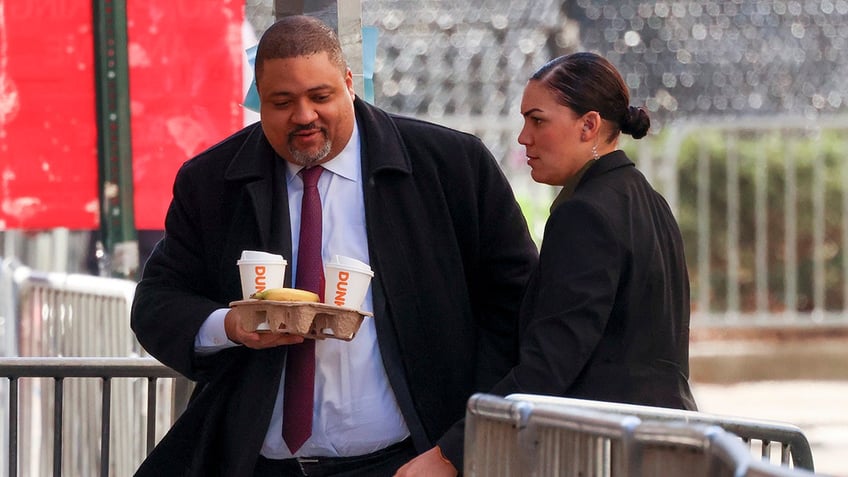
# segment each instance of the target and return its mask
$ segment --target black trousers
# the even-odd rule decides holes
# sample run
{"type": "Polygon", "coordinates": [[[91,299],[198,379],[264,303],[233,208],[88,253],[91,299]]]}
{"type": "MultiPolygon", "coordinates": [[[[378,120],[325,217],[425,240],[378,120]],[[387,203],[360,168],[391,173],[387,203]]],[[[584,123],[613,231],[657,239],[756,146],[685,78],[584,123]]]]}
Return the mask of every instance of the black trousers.
{"type": "Polygon", "coordinates": [[[254,477],[323,477],[327,476],[342,477],[391,477],[403,465],[417,455],[410,438],[401,442],[367,455],[351,457],[331,457],[297,458],[281,460],[268,459],[260,455],[254,473],[254,477]]]}

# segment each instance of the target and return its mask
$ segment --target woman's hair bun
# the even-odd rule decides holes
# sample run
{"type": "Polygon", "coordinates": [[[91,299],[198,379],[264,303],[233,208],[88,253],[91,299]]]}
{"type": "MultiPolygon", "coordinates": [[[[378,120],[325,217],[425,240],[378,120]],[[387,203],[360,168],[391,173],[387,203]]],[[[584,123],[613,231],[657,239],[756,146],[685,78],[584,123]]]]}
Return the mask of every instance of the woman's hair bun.
{"type": "Polygon", "coordinates": [[[646,135],[650,127],[650,119],[647,112],[642,108],[638,108],[633,106],[629,106],[628,111],[620,127],[622,133],[631,135],[635,139],[640,139],[646,135]]]}

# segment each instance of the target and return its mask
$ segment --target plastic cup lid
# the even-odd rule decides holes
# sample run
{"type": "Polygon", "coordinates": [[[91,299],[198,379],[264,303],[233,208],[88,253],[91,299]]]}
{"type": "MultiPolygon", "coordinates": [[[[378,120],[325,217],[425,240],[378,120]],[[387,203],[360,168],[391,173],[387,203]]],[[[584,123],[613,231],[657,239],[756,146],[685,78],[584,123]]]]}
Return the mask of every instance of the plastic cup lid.
{"type": "Polygon", "coordinates": [[[242,252],[241,258],[237,262],[237,264],[248,263],[278,263],[287,264],[287,261],[280,255],[266,252],[246,250],[242,252]]]}
{"type": "Polygon", "coordinates": [[[349,257],[338,255],[334,255],[333,260],[326,265],[350,269],[353,270],[368,274],[372,277],[374,274],[369,265],[359,260],[349,257]]]}

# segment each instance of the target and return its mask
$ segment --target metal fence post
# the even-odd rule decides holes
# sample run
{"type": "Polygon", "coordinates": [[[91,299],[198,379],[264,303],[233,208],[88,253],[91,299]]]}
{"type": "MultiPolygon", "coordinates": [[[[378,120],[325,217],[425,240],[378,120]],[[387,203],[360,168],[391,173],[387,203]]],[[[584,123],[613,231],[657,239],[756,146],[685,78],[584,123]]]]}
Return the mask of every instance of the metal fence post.
{"type": "Polygon", "coordinates": [[[98,139],[100,222],[101,236],[107,253],[111,255],[111,271],[118,276],[135,279],[139,265],[138,247],[134,219],[132,162],[130,134],[129,81],[126,5],[125,0],[93,0],[93,9],[98,139]]]}

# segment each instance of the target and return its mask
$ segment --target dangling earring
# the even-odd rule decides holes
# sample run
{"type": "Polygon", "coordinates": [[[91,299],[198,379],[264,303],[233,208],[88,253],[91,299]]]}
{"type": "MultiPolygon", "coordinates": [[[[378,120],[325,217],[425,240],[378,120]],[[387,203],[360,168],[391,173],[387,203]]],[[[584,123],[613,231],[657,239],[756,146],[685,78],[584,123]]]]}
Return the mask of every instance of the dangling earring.
{"type": "Polygon", "coordinates": [[[592,147],[592,156],[593,160],[595,160],[599,159],[599,155],[597,149],[598,145],[597,141],[592,147]]]}

